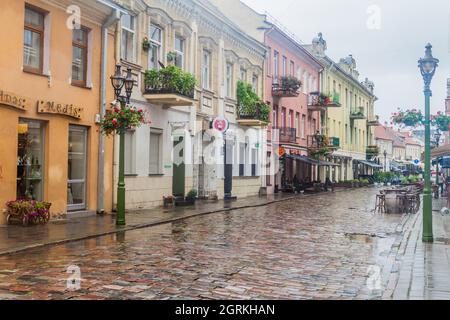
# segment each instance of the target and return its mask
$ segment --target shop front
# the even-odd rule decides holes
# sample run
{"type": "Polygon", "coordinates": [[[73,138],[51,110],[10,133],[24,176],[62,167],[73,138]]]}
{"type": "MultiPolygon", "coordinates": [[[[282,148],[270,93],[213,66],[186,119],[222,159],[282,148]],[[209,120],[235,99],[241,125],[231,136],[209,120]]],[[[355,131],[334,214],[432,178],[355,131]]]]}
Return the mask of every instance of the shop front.
{"type": "MultiPolygon", "coordinates": [[[[51,211],[52,215],[95,212],[96,201],[98,148],[98,136],[96,124],[87,121],[84,107],[80,107],[68,102],[60,102],[52,100],[25,97],[0,89],[0,142],[1,150],[0,157],[0,204],[3,209],[7,201],[22,199],[48,202],[52,204],[51,211]]],[[[3,214],[0,223],[4,224],[6,220],[3,214]]]]}

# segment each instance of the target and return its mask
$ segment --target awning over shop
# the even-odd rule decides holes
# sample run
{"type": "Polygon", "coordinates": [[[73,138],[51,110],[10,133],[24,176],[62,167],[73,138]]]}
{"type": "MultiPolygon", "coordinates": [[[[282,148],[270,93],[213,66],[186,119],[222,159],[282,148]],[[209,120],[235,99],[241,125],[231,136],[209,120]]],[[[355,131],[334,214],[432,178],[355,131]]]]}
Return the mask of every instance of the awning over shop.
{"type": "Polygon", "coordinates": [[[327,161],[310,158],[306,156],[298,155],[293,155],[285,154],[286,158],[287,158],[303,162],[308,164],[318,166],[316,165],[323,166],[339,166],[338,164],[332,163],[327,161]]]}
{"type": "Polygon", "coordinates": [[[355,162],[363,164],[375,169],[379,169],[383,168],[383,166],[378,164],[374,162],[362,160],[354,160],[355,162]]]}

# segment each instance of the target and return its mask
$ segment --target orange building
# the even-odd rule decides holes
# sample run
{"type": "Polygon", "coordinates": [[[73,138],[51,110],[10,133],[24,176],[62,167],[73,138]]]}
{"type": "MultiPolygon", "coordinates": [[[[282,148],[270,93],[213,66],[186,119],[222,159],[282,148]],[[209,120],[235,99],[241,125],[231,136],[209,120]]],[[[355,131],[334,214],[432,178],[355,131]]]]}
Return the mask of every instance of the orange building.
{"type": "MultiPolygon", "coordinates": [[[[1,0],[0,5],[0,38],[2,42],[0,57],[0,209],[5,208],[6,201],[26,198],[52,202],[51,215],[79,212],[111,211],[113,190],[112,179],[112,168],[113,140],[100,137],[97,124],[106,105],[114,99],[110,82],[106,75],[114,74],[115,56],[115,35],[116,22],[120,19],[121,9],[107,0],[95,1],[79,0],[75,1],[55,0],[1,0]]],[[[5,214],[0,214],[0,224],[6,223],[5,214]]]]}

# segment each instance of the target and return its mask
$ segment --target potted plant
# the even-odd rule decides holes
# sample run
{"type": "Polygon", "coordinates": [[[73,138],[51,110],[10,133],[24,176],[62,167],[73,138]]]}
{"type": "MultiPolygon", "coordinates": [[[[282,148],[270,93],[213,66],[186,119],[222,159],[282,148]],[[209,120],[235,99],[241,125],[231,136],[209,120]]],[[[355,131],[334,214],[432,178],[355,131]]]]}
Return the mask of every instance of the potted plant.
{"type": "Polygon", "coordinates": [[[103,135],[109,136],[115,134],[119,134],[129,129],[132,129],[140,126],[146,122],[143,110],[128,106],[124,106],[122,107],[115,107],[111,110],[107,111],[103,119],[100,123],[100,130],[103,135]]]}
{"type": "Polygon", "coordinates": [[[197,198],[198,193],[196,189],[191,189],[187,194],[185,198],[185,201],[190,204],[194,205],[197,198]]]}
{"type": "Polygon", "coordinates": [[[151,44],[148,38],[149,37],[145,37],[143,38],[142,47],[144,51],[148,51],[150,48],[151,44]]]}
{"type": "Polygon", "coordinates": [[[21,224],[25,226],[30,225],[47,224],[50,218],[50,211],[51,203],[43,202],[32,200],[16,200],[14,201],[10,201],[6,203],[7,211],[6,210],[8,224],[21,224]]]}
{"type": "Polygon", "coordinates": [[[170,195],[171,196],[163,196],[163,203],[165,208],[166,208],[174,204],[174,197],[170,195]]]}

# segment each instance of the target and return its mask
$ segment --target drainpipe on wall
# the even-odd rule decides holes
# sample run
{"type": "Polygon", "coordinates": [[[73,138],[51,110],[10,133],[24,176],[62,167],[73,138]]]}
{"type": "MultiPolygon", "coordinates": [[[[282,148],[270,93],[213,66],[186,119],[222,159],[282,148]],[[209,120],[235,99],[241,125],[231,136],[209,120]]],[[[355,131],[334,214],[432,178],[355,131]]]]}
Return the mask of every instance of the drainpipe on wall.
{"type": "MultiPolygon", "coordinates": [[[[104,116],[106,109],[106,94],[107,74],[106,76],[107,68],[107,59],[108,37],[108,28],[119,21],[121,17],[122,12],[118,9],[114,9],[110,16],[105,22],[102,26],[102,30],[101,35],[102,39],[101,58],[101,77],[100,106],[100,115],[102,120],[104,116]]],[[[99,148],[98,171],[97,205],[97,214],[104,214],[104,171],[105,149],[105,138],[101,132],[99,134],[99,148]]]]}

